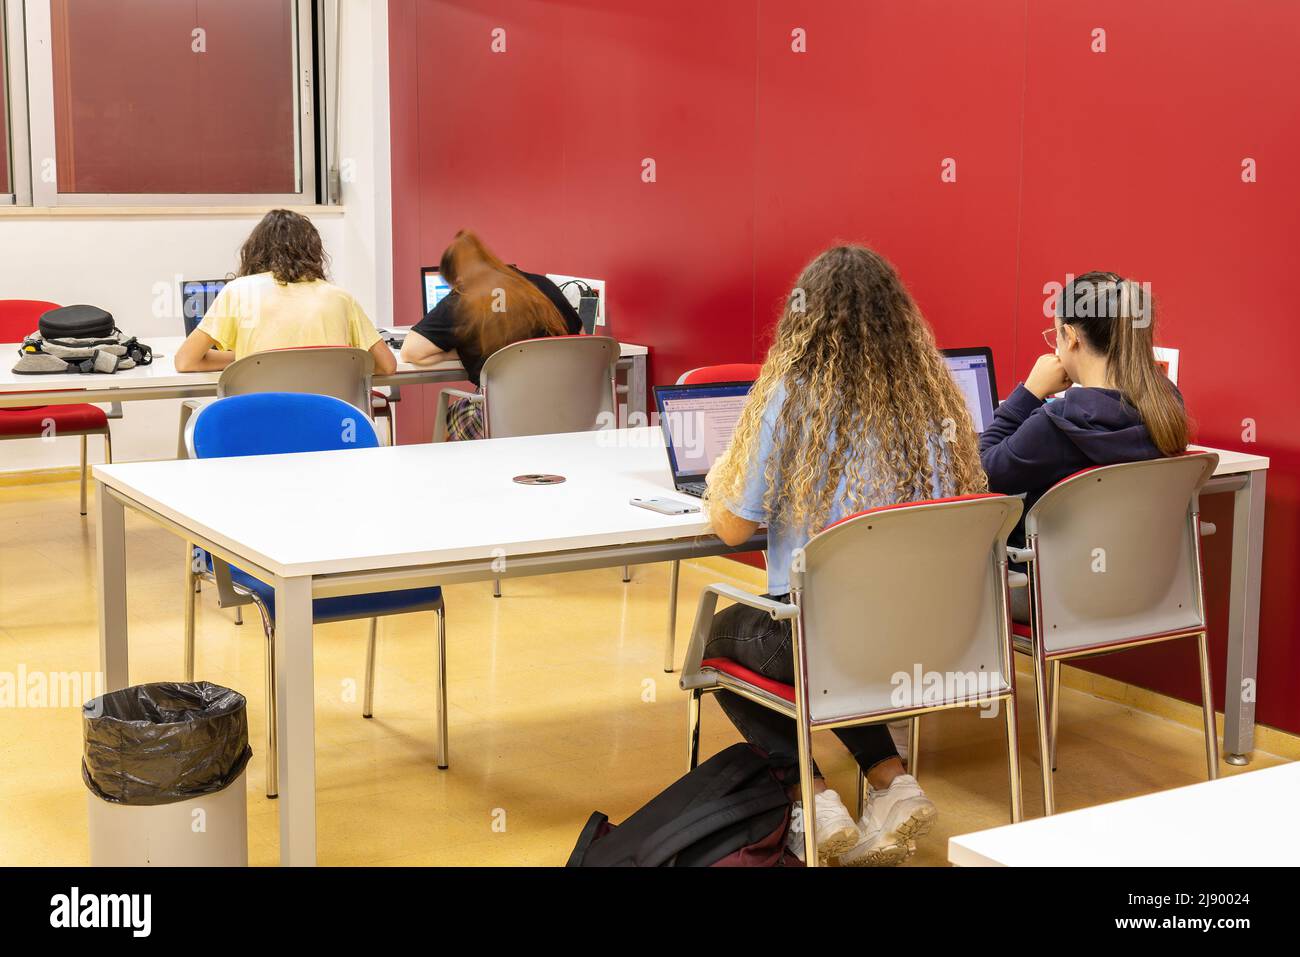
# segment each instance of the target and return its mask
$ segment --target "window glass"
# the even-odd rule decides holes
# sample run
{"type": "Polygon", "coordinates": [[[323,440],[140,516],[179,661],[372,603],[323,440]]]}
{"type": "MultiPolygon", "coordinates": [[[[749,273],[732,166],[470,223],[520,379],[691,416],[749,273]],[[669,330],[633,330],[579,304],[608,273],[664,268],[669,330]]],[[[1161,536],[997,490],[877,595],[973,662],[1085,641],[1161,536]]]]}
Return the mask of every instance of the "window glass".
{"type": "Polygon", "coordinates": [[[299,121],[295,59],[297,36],[295,4],[290,0],[50,0],[57,170],[59,193],[148,193],[167,194],[294,193],[300,189],[296,134],[299,121]]]}

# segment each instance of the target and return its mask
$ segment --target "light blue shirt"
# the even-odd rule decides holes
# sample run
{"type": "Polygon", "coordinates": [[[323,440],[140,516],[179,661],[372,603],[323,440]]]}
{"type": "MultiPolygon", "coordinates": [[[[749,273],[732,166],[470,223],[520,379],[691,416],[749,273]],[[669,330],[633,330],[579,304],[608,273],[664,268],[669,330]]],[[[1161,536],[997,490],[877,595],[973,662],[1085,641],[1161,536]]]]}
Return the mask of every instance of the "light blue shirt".
{"type": "MultiPolygon", "coordinates": [[[[806,545],[813,535],[808,530],[770,521],[765,502],[768,486],[766,478],[767,465],[776,445],[778,419],[787,394],[783,383],[775,389],[763,414],[758,446],[739,501],[730,503],[729,510],[741,518],[768,525],[767,563],[768,567],[768,594],[784,595],[790,592],[789,575],[794,552],[806,545]]],[[[848,502],[846,476],[842,474],[826,523],[831,524],[853,513],[848,502]]],[[[870,446],[850,449],[849,454],[856,455],[862,464],[863,475],[869,482],[871,478],[870,446]]],[[[931,459],[933,465],[938,442],[937,434],[931,449],[931,459]]],[[[938,478],[936,474],[933,491],[934,497],[940,497],[938,478]]],[[[779,486],[782,479],[779,467],[774,479],[779,486]]],[[[827,442],[833,446],[835,435],[833,428],[827,442]]],[[[870,505],[893,504],[889,501],[879,501],[870,505]]]]}

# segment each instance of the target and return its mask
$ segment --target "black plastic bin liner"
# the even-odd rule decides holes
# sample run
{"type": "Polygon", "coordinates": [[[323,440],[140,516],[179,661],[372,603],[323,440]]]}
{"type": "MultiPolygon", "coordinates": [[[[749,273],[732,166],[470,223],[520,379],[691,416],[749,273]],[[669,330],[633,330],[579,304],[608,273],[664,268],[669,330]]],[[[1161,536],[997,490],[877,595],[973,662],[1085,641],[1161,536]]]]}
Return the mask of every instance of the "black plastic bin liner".
{"type": "Polygon", "coordinates": [[[221,791],[241,773],[253,753],[248,745],[246,699],[240,693],[208,682],[186,683],[162,682],[129,687],[100,696],[83,706],[84,746],[82,776],[89,789],[106,802],[138,806],[169,804],[221,791]]]}

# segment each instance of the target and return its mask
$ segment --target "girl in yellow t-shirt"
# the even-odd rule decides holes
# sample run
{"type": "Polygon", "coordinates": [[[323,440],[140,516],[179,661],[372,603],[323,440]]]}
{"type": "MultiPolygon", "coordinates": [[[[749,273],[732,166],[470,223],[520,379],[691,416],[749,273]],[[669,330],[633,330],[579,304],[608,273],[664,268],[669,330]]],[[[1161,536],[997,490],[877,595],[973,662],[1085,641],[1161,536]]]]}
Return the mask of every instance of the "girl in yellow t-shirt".
{"type": "Polygon", "coordinates": [[[199,324],[177,351],[174,368],[181,372],[216,371],[251,353],[277,349],[318,346],[348,346],[367,350],[373,355],[376,375],[387,375],[396,370],[396,358],[352,295],[325,280],[325,255],[319,233],[307,217],[281,208],[268,213],[254,229],[241,248],[238,277],[226,284],[199,324]]]}

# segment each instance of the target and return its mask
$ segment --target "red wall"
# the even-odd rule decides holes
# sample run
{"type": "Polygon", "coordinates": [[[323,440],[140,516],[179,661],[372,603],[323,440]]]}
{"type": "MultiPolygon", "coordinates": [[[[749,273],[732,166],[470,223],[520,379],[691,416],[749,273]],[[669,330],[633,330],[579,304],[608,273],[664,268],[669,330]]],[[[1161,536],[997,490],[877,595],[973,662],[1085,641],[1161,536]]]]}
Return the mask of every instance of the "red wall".
{"type": "MultiPolygon", "coordinates": [[[[1161,308],[1162,342],[1182,349],[1180,378],[1203,443],[1271,455],[1258,720],[1300,733],[1300,655],[1295,638],[1300,461],[1299,389],[1285,364],[1300,352],[1287,282],[1297,265],[1292,229],[1300,214],[1293,175],[1300,152],[1300,98],[1289,67],[1300,7],[1289,0],[1258,0],[1247,9],[1226,0],[1100,0],[1085,6],[1063,0],[913,0],[905,4],[875,0],[664,0],[646,5],[574,0],[565,3],[392,0],[391,26],[395,296],[398,322],[419,318],[418,265],[434,261],[455,229],[472,225],[509,259],[533,270],[598,276],[608,281],[612,333],[652,347],[651,382],[667,382],[695,364],[759,359],[782,297],[805,261],[835,240],[865,241],[894,260],[945,345],[992,344],[1005,394],[1042,349],[1044,283],[1095,268],[1116,269],[1151,284],[1161,308]],[[1241,182],[1242,158],[1258,161],[1258,183],[1241,182]],[[1258,443],[1241,442],[1244,418],[1257,421],[1258,443]],[[1106,53],[1090,52],[1095,27],[1106,29],[1106,53]],[[806,30],[807,53],[790,50],[794,28],[806,30]],[[956,183],[940,181],[944,158],[956,160],[956,183]],[[641,182],[645,157],[656,160],[657,182],[641,182]],[[497,26],[506,30],[506,53],[489,49],[497,26]]],[[[1166,646],[1107,659],[1098,670],[1187,698],[1198,697],[1192,647],[1166,646]]],[[[1230,504],[1206,500],[1207,512],[1221,527],[1206,556],[1216,658],[1224,656],[1230,504]]],[[[427,439],[431,417],[413,401],[401,429],[407,441],[427,439]]]]}

